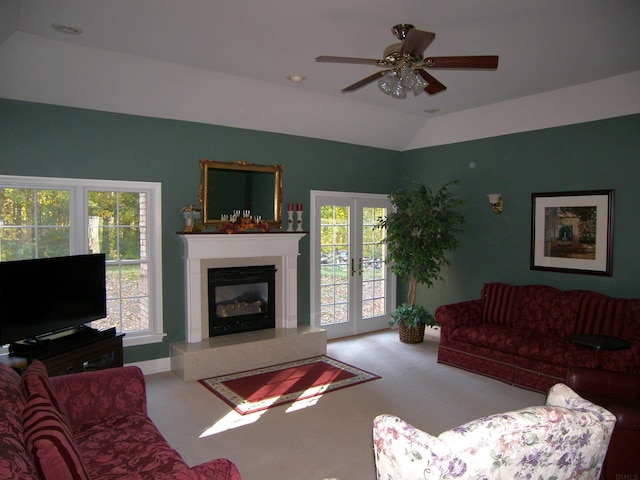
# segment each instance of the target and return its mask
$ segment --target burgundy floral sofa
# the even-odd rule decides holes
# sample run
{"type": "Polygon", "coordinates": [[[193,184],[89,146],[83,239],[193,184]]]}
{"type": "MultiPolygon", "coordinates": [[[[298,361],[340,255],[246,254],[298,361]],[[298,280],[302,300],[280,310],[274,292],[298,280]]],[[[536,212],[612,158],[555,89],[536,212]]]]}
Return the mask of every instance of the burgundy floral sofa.
{"type": "Polygon", "coordinates": [[[596,292],[581,290],[564,291],[545,285],[530,285],[518,286],[501,283],[487,283],[482,287],[481,298],[437,307],[434,317],[442,329],[438,353],[438,362],[462,368],[526,388],[544,393],[553,385],[564,381],[566,368],[571,367],[596,368],[595,350],[572,343],[569,338],[572,334],[601,334],[621,338],[630,342],[630,347],[623,350],[600,352],[599,368],[610,371],[640,373],[640,299],[625,299],[609,297],[596,292]]]}
{"type": "Polygon", "coordinates": [[[0,478],[57,480],[66,479],[184,479],[241,480],[240,475],[235,465],[227,459],[218,459],[190,468],[175,450],[170,447],[147,415],[144,377],[140,369],[131,366],[48,378],[44,364],[35,360],[21,377],[6,365],[0,363],[0,478]]]}

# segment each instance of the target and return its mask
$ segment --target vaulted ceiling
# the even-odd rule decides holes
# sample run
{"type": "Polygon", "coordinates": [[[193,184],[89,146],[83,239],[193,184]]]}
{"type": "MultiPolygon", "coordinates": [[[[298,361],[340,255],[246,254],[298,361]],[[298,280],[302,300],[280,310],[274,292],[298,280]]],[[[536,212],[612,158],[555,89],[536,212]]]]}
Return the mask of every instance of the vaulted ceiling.
{"type": "MultiPolygon", "coordinates": [[[[263,108],[257,96],[271,96],[282,105],[290,91],[291,101],[307,111],[303,114],[289,107],[282,115],[321,116],[326,123],[335,122],[349,110],[374,111],[380,130],[406,129],[409,123],[419,128],[431,118],[591,82],[640,70],[640,2],[636,0],[508,0],[321,0],[0,0],[0,51],[15,42],[26,43],[36,39],[101,53],[111,52],[202,72],[211,72],[225,81],[211,83],[211,95],[237,95],[236,105],[242,103],[243,90],[247,98],[257,97],[251,104],[263,108]],[[426,52],[430,56],[495,54],[500,57],[498,70],[430,70],[431,74],[447,86],[447,90],[431,96],[424,93],[396,100],[382,93],[374,82],[350,94],[339,90],[379,70],[377,66],[317,63],[313,60],[319,55],[381,58],[384,48],[397,41],[390,28],[397,23],[410,23],[437,36],[426,52]],[[50,27],[54,23],[81,28],[82,34],[66,35],[50,27]],[[289,81],[287,75],[304,75],[302,84],[289,81]]],[[[176,85],[177,89],[206,89],[206,82],[176,85]]],[[[161,70],[146,78],[147,83],[162,82],[161,70]]],[[[262,110],[255,115],[269,117],[262,110]]],[[[132,70],[132,82],[138,80],[132,70]]]]}

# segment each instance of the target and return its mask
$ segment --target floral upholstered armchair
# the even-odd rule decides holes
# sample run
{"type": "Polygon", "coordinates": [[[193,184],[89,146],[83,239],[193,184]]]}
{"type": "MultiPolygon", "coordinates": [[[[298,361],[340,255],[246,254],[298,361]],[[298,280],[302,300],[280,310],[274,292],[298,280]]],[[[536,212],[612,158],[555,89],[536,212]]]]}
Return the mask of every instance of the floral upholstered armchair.
{"type": "Polygon", "coordinates": [[[616,418],[610,412],[580,397],[564,384],[557,384],[550,389],[545,406],[537,406],[481,418],[443,433],[436,437],[419,430],[396,417],[389,415],[378,416],[374,421],[373,438],[378,480],[483,479],[581,479],[598,480],[616,418]]]}

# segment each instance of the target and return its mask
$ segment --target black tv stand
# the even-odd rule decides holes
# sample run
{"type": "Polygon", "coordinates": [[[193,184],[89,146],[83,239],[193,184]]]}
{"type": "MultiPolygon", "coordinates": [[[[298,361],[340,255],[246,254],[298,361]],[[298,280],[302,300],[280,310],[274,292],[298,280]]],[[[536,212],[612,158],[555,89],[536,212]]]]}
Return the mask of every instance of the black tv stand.
{"type": "Polygon", "coordinates": [[[102,331],[96,330],[85,325],[80,326],[67,328],[49,332],[12,343],[9,347],[10,354],[25,357],[28,359],[35,358],[39,359],[58,354],[67,350],[80,347],[107,338],[115,337],[116,333],[115,327],[102,331]]]}
{"type": "Polygon", "coordinates": [[[90,331],[91,332],[97,331],[84,325],[74,327],[69,327],[45,333],[24,339],[13,344],[18,345],[18,349],[23,348],[25,350],[29,348],[22,345],[41,345],[45,343],[57,340],[74,335],[80,335],[84,332],[90,331]]]}
{"type": "Polygon", "coordinates": [[[115,328],[99,331],[84,326],[79,332],[58,336],[54,339],[42,339],[24,340],[19,343],[18,350],[25,349],[19,353],[14,350],[18,342],[12,345],[13,349],[9,357],[0,360],[19,370],[23,370],[35,359],[42,361],[46,366],[49,376],[54,376],[106,368],[121,367],[123,363],[123,351],[122,340],[125,334],[116,334],[115,328]]]}

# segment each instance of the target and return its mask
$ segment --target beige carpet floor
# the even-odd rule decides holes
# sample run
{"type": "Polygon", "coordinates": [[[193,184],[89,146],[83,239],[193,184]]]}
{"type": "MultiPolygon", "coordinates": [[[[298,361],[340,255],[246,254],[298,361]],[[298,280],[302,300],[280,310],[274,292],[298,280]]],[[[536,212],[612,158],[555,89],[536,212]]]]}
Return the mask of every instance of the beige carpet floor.
{"type": "Polygon", "coordinates": [[[417,427],[434,435],[481,416],[545,403],[542,395],[436,362],[438,338],[427,337],[424,343],[413,345],[401,344],[394,329],[371,334],[329,341],[327,355],[379,375],[381,379],[330,393],[312,401],[280,406],[251,415],[241,416],[197,382],[184,382],[169,372],[147,376],[148,413],[171,445],[179,451],[189,465],[193,465],[218,457],[227,457],[236,463],[244,480],[321,480],[328,478],[343,480],[376,480],[372,449],[371,430],[373,417],[384,412],[397,415],[417,427]]]}

